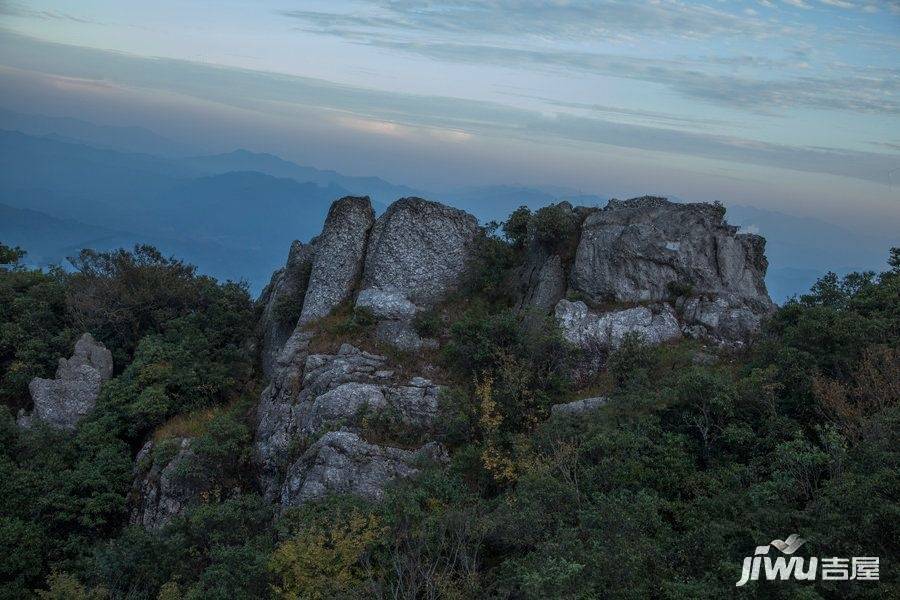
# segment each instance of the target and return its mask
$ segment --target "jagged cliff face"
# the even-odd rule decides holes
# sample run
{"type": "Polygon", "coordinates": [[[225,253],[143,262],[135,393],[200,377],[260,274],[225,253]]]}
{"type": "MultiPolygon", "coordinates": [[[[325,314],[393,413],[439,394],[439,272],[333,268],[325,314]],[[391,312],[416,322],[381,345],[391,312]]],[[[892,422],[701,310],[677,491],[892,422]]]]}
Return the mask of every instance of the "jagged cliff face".
{"type": "MultiPolygon", "coordinates": [[[[416,452],[371,444],[359,437],[360,415],[389,414],[408,428],[427,428],[436,416],[440,386],[424,377],[401,380],[387,358],[346,344],[334,354],[312,353],[309,348],[313,335],[303,327],[354,297],[356,306],[367,309],[378,320],[376,335],[383,341],[403,349],[417,349],[436,342],[419,338],[411,325],[416,314],[440,301],[455,289],[468,266],[479,230],[476,219],[464,212],[418,198],[400,199],[375,221],[367,198],[343,198],[334,204],[320,236],[310,244],[311,268],[305,293],[294,300],[304,306],[295,331],[269,361],[270,383],[263,393],[258,408],[254,455],[260,485],[266,497],[287,507],[332,492],[350,492],[377,499],[388,481],[419,472],[414,464],[428,457],[440,461],[443,452],[429,445],[416,452]],[[302,451],[297,450],[325,432],[325,436],[302,451]]],[[[263,350],[277,350],[263,339],[263,350]]],[[[261,330],[271,331],[271,325],[264,323],[261,330]]]]}
{"type": "MultiPolygon", "coordinates": [[[[479,228],[474,217],[461,211],[419,198],[400,199],[376,220],[368,198],[348,197],[335,201],[320,235],[308,244],[294,243],[285,268],[275,273],[260,300],[263,309],[260,327],[262,368],[269,381],[257,407],[253,458],[258,482],[267,500],[288,507],[336,493],[349,493],[377,500],[392,480],[416,475],[423,464],[447,461],[446,451],[432,441],[412,450],[366,441],[364,420],[389,416],[408,430],[426,433],[440,411],[440,384],[430,372],[400,377],[401,368],[386,357],[346,343],[330,353],[312,351],[317,321],[347,301],[375,316],[377,339],[406,351],[436,346],[438,341],[420,338],[411,325],[417,314],[438,304],[456,290],[472,259],[479,228]],[[296,322],[285,322],[284,315],[300,315],[296,322]]],[[[654,345],[690,335],[730,346],[741,343],[759,327],[760,321],[773,307],[763,282],[767,266],[762,237],[742,234],[724,221],[724,209],[718,205],[673,203],[661,198],[646,197],[622,202],[614,201],[602,209],[556,205],[557,214],[568,238],[550,241],[530,230],[521,263],[511,278],[525,326],[552,315],[567,340],[582,350],[587,363],[576,368],[595,369],[631,333],[654,345]]],[[[173,459],[136,473],[135,490],[140,499],[131,520],[155,528],[182,510],[196,490],[169,475],[190,451],[190,440],[184,440],[173,459]]],[[[606,403],[603,398],[589,398],[554,408],[554,413],[580,415],[606,403]]]]}

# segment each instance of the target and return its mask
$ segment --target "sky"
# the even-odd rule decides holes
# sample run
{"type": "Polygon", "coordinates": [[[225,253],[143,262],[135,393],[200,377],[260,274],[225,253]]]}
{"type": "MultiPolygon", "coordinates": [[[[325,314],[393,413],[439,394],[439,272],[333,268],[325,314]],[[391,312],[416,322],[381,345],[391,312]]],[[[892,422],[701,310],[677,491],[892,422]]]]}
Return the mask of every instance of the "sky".
{"type": "Polygon", "coordinates": [[[828,0],[669,1],[557,0],[416,1],[384,0],[283,2],[279,1],[0,1],[0,106],[18,111],[80,118],[103,124],[143,126],[208,153],[242,148],[275,153],[299,163],[431,189],[494,184],[555,185],[607,196],[627,197],[646,194],[748,205],[827,220],[855,230],[896,237],[900,227],[900,1],[828,0]]]}

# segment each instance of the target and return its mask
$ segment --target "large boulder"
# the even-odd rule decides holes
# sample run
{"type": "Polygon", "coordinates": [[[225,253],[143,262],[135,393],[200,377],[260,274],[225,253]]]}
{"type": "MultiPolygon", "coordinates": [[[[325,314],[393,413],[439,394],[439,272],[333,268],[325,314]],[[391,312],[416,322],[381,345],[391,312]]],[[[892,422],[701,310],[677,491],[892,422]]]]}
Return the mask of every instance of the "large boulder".
{"type": "Polygon", "coordinates": [[[387,344],[401,350],[413,352],[420,350],[424,347],[433,348],[437,346],[436,340],[420,337],[415,328],[414,323],[415,314],[423,309],[410,302],[403,293],[392,289],[382,289],[371,287],[363,290],[359,293],[356,303],[357,307],[369,310],[378,321],[375,332],[378,339],[387,344]]]}
{"type": "Polygon", "coordinates": [[[130,523],[152,530],[161,528],[177,516],[182,515],[188,507],[199,502],[203,493],[210,483],[190,469],[194,454],[191,448],[192,440],[188,438],[171,438],[158,443],[149,440],[139,452],[136,459],[134,480],[131,497],[130,523]]]}
{"type": "Polygon", "coordinates": [[[607,351],[617,349],[628,334],[638,334],[647,344],[657,344],[682,337],[681,327],[674,311],[668,303],[661,303],[651,306],[642,306],[604,312],[595,312],[589,309],[584,302],[579,301],[573,302],[563,299],[556,306],[555,317],[566,340],[582,349],[589,350],[607,351]]]}
{"type": "Polygon", "coordinates": [[[285,267],[276,271],[270,282],[263,291],[258,302],[263,308],[260,323],[260,357],[263,373],[268,379],[272,376],[275,362],[279,352],[294,330],[301,311],[314,257],[315,240],[306,245],[296,240],[292,243],[285,267]]]}
{"type": "MultiPolygon", "coordinates": [[[[677,204],[658,197],[643,197],[625,201],[610,201],[606,208],[594,212],[585,219],[573,267],[570,275],[569,292],[579,294],[593,304],[613,302],[632,303],[670,300],[681,291],[706,302],[726,297],[729,310],[741,308],[757,316],[764,315],[774,308],[764,284],[767,263],[764,253],[765,240],[758,235],[738,233],[738,228],[724,222],[725,208],[717,204],[677,204]]],[[[747,335],[748,331],[735,327],[713,332],[723,335],[747,335]]]]}
{"type": "Polygon", "coordinates": [[[479,228],[476,218],[466,212],[437,203],[417,198],[405,198],[394,202],[373,226],[368,244],[363,277],[363,287],[398,292],[408,300],[420,306],[432,305],[441,299],[457,285],[468,264],[479,228]]]}
{"type": "Polygon", "coordinates": [[[374,222],[374,212],[368,197],[345,197],[333,203],[330,209],[322,232],[315,244],[316,248],[299,322],[303,324],[325,316],[336,306],[350,297],[357,287],[364,260],[369,232],[374,222]]]}
{"type": "Polygon", "coordinates": [[[347,431],[332,431],[319,438],[290,468],[281,491],[280,504],[286,507],[322,499],[329,494],[351,494],[375,501],[383,499],[385,486],[396,479],[414,476],[420,472],[420,468],[430,463],[441,463],[447,460],[445,452],[438,444],[430,443],[415,451],[377,445],[366,442],[357,434],[347,431]]]}
{"type": "Polygon", "coordinates": [[[556,404],[551,407],[551,416],[580,417],[598,410],[606,405],[608,401],[606,397],[591,397],[573,401],[566,403],[556,404]]]}
{"type": "Polygon", "coordinates": [[[436,417],[440,387],[419,376],[403,382],[390,367],[385,357],[361,350],[349,344],[343,344],[336,354],[309,353],[310,332],[299,331],[290,338],[278,359],[276,374],[262,395],[257,414],[257,427],[254,452],[260,483],[267,498],[277,499],[283,476],[292,460],[292,449],[299,447],[322,432],[343,428],[358,432],[366,415],[386,412],[408,426],[425,427],[436,417]]]}
{"type": "Polygon", "coordinates": [[[60,358],[54,379],[34,378],[29,385],[29,390],[33,403],[33,411],[30,415],[20,412],[18,421],[21,426],[28,427],[36,419],[56,428],[74,429],[80,419],[92,411],[96,404],[102,383],[112,376],[113,364],[111,352],[101,343],[95,340],[90,333],[85,333],[77,340],[72,358],[60,358]]]}

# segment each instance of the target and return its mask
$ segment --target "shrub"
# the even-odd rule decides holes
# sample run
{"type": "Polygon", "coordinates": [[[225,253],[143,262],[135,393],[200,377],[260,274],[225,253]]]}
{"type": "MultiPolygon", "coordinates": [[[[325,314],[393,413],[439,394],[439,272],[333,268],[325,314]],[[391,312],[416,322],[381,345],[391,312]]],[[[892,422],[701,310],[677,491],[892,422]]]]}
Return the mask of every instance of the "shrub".
{"type": "Polygon", "coordinates": [[[413,319],[413,326],[418,335],[424,338],[433,338],[438,336],[441,332],[443,324],[440,313],[434,310],[427,310],[429,311],[418,312],[413,319]]]}
{"type": "Polygon", "coordinates": [[[694,288],[691,283],[679,281],[669,281],[666,286],[670,299],[673,300],[680,298],[688,298],[692,296],[694,292],[694,288]]]}
{"type": "Polygon", "coordinates": [[[562,248],[574,238],[578,223],[576,218],[560,204],[545,206],[535,212],[531,220],[530,228],[536,240],[547,248],[556,249],[562,248]]]}
{"type": "Polygon", "coordinates": [[[524,247],[527,240],[529,224],[532,218],[532,213],[530,209],[525,206],[521,206],[514,211],[502,225],[502,229],[505,237],[515,248],[520,248],[524,247]]]}
{"type": "Polygon", "coordinates": [[[354,592],[361,593],[369,578],[366,567],[367,557],[373,546],[382,539],[385,530],[377,516],[373,513],[352,509],[346,512],[313,515],[298,525],[292,536],[279,544],[273,553],[268,567],[276,580],[271,588],[277,598],[322,600],[354,592]]]}

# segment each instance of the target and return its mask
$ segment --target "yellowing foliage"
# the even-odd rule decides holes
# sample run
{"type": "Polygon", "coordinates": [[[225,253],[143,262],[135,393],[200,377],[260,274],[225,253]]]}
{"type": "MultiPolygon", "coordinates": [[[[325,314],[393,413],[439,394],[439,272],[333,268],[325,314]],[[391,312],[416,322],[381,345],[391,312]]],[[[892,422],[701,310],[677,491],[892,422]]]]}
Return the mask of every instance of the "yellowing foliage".
{"type": "Polygon", "coordinates": [[[365,569],[361,562],[372,545],[384,534],[385,530],[375,515],[366,515],[354,510],[340,523],[309,523],[292,538],[280,544],[273,553],[269,566],[270,571],[276,576],[278,583],[273,585],[273,593],[276,598],[314,600],[331,598],[336,594],[359,588],[365,581],[365,569]]]}

